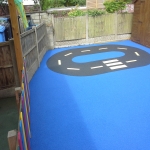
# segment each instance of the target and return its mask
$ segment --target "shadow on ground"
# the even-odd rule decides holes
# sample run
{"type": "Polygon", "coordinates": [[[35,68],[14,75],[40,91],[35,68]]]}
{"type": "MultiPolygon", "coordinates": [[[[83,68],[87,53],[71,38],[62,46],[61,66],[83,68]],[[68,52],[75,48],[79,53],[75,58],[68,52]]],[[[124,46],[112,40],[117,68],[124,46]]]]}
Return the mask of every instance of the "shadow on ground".
{"type": "Polygon", "coordinates": [[[7,137],[8,131],[13,130],[18,128],[18,113],[16,104],[15,97],[11,97],[11,98],[0,99],[0,150],[9,150],[7,137]]]}

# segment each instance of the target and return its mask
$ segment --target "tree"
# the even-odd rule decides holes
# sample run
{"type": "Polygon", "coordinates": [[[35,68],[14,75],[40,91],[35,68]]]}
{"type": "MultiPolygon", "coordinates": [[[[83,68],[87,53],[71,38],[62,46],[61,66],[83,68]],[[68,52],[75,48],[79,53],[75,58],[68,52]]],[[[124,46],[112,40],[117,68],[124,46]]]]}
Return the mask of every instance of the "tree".
{"type": "Polygon", "coordinates": [[[69,6],[84,5],[86,4],[86,0],[38,0],[33,0],[36,5],[38,2],[39,1],[39,2],[41,6],[42,10],[45,10],[49,8],[52,8],[64,6],[68,7],[69,6]]]}
{"type": "Polygon", "coordinates": [[[86,0],[65,0],[65,1],[64,5],[67,6],[72,6],[81,5],[85,5],[86,4],[86,0]]]}

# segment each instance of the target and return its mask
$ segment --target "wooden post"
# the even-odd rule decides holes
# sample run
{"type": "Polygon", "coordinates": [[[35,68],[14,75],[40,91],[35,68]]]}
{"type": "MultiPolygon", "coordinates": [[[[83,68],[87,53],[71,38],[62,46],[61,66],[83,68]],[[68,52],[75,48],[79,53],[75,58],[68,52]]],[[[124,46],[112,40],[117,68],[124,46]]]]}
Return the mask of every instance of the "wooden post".
{"type": "Polygon", "coordinates": [[[9,131],[8,134],[8,138],[9,150],[16,150],[17,138],[17,131],[15,130],[11,130],[13,131],[9,131]]]}
{"type": "Polygon", "coordinates": [[[118,24],[118,14],[119,13],[115,12],[115,40],[119,40],[117,38],[118,33],[117,35],[118,28],[117,26],[118,24]]]}
{"type": "Polygon", "coordinates": [[[20,83],[21,83],[22,77],[23,60],[22,51],[20,36],[19,26],[18,23],[18,19],[16,7],[14,1],[15,0],[8,0],[9,6],[9,10],[10,16],[12,27],[13,36],[15,49],[16,59],[18,71],[20,83]]]}
{"type": "Polygon", "coordinates": [[[38,28],[34,27],[35,33],[36,45],[37,55],[38,63],[38,67],[40,67],[40,63],[39,54],[38,41],[37,33],[37,29],[38,28]]]}
{"type": "Polygon", "coordinates": [[[97,0],[96,1],[96,9],[98,7],[98,3],[97,0]]]}
{"type": "Polygon", "coordinates": [[[20,110],[20,99],[21,91],[21,87],[16,87],[18,88],[15,88],[16,102],[18,110],[19,112],[20,110]]]}
{"type": "Polygon", "coordinates": [[[88,32],[89,29],[89,20],[88,22],[89,17],[87,13],[86,15],[86,43],[88,43],[89,33],[88,35],[89,31],[88,32]]]}

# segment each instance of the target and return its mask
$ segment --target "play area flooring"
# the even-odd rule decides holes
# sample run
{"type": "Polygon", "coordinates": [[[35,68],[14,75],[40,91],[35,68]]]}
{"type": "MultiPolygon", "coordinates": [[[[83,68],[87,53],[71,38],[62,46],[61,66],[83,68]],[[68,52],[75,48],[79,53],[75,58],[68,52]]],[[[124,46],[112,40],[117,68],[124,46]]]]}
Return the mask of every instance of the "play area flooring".
{"type": "Polygon", "coordinates": [[[31,131],[32,135],[31,142],[31,149],[34,150],[150,150],[150,48],[148,48],[128,40],[125,41],[113,42],[108,43],[55,49],[47,52],[44,57],[39,68],[33,77],[30,83],[31,103],[31,111],[30,115],[31,121],[31,131]]]}

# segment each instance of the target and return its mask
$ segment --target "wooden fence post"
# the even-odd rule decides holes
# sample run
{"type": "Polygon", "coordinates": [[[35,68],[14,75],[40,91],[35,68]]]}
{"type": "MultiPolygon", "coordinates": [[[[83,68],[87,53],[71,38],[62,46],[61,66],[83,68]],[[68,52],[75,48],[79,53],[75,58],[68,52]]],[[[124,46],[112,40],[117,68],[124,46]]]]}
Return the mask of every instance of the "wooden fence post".
{"type": "Polygon", "coordinates": [[[37,53],[38,64],[39,68],[40,66],[39,53],[38,42],[37,32],[37,28],[36,27],[34,28],[35,32],[36,44],[37,49],[36,47],[37,53]]]}
{"type": "Polygon", "coordinates": [[[20,33],[19,29],[18,20],[16,7],[14,1],[15,0],[8,0],[9,6],[10,17],[12,26],[13,37],[14,39],[15,50],[17,65],[18,71],[20,82],[21,84],[22,76],[22,72],[21,72],[23,67],[23,63],[22,50],[20,37],[20,33]]]}
{"type": "Polygon", "coordinates": [[[21,91],[21,87],[16,87],[18,88],[15,88],[16,102],[18,110],[19,112],[20,108],[20,97],[21,91]]]}
{"type": "Polygon", "coordinates": [[[88,29],[89,31],[89,23],[88,18],[89,20],[88,15],[87,13],[86,15],[86,43],[88,43],[89,33],[88,29]]]}
{"type": "Polygon", "coordinates": [[[55,29],[55,19],[53,13],[52,15],[52,23],[53,27],[52,25],[53,29],[53,38],[54,48],[56,44],[55,29]]]}
{"type": "Polygon", "coordinates": [[[118,26],[117,28],[118,24],[118,15],[116,11],[115,16],[115,40],[117,40],[117,36],[118,26]]]}
{"type": "Polygon", "coordinates": [[[15,85],[16,86],[20,86],[19,71],[18,73],[17,64],[16,57],[14,44],[14,40],[13,39],[9,40],[9,42],[10,48],[12,60],[14,73],[15,85]]]}
{"type": "Polygon", "coordinates": [[[17,131],[16,130],[12,130],[8,132],[8,138],[9,150],[16,150],[17,138],[17,131]]]}

